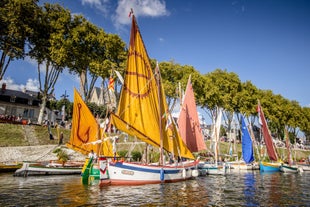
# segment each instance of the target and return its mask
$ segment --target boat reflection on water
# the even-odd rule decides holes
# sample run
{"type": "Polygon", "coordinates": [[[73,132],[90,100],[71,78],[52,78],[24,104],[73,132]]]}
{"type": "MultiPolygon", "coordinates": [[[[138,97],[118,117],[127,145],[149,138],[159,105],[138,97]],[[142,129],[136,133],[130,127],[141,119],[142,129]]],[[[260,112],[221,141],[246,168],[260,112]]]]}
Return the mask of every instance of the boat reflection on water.
{"type": "Polygon", "coordinates": [[[245,173],[244,176],[244,191],[245,202],[245,206],[259,206],[259,204],[256,199],[255,195],[256,189],[256,181],[253,173],[251,172],[249,173],[245,173]]]}
{"type": "Polygon", "coordinates": [[[0,174],[0,206],[307,206],[310,202],[310,191],[309,187],[310,173],[296,174],[284,174],[279,172],[273,173],[261,173],[257,171],[247,172],[232,173],[226,176],[204,176],[182,182],[133,186],[106,186],[101,188],[97,185],[82,185],[80,175],[58,176],[51,176],[15,177],[10,173],[4,173],[0,174]]]}

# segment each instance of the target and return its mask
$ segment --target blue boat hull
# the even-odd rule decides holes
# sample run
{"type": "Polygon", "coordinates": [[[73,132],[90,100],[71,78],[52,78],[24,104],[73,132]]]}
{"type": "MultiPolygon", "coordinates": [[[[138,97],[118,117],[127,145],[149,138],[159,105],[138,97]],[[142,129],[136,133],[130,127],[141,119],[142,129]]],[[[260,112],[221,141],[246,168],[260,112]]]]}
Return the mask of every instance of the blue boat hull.
{"type": "Polygon", "coordinates": [[[260,171],[263,172],[280,172],[280,165],[271,163],[266,163],[260,162],[260,171]]]}

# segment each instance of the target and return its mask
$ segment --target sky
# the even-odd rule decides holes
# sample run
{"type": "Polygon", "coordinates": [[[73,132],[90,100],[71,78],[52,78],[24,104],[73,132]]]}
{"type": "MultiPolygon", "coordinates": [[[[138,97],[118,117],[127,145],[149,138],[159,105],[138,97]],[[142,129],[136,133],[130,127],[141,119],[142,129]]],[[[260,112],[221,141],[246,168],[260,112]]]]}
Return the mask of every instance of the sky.
{"type": "MultiPolygon", "coordinates": [[[[50,0],[46,0],[39,3],[58,3],[75,14],[81,14],[94,24],[103,29],[108,33],[118,34],[128,46],[131,22],[128,16],[131,7],[136,17],[146,48],[150,57],[159,61],[171,61],[183,65],[191,65],[202,74],[221,69],[236,73],[242,82],[251,81],[257,88],[265,90],[272,90],[274,94],[280,94],[286,99],[298,101],[301,106],[310,106],[310,80],[310,0],[304,0],[179,0],[50,0]]],[[[13,61],[10,65],[4,78],[8,88],[35,90],[38,86],[37,63],[33,60],[27,58],[20,61],[13,61]]],[[[56,84],[55,93],[57,100],[66,92],[69,99],[73,101],[73,87],[79,88],[79,77],[64,72],[56,84]]],[[[98,81],[97,86],[101,85],[98,81]]]]}

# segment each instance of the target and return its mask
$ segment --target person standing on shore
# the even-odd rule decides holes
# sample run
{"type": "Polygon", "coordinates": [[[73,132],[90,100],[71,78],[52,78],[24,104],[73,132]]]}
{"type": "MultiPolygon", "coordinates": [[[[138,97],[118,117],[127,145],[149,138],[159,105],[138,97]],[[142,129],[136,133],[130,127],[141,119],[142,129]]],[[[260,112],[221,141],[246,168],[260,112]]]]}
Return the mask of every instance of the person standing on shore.
{"type": "Polygon", "coordinates": [[[59,145],[63,144],[63,140],[64,136],[63,138],[63,132],[61,132],[59,137],[59,141],[58,145],[59,145]]]}

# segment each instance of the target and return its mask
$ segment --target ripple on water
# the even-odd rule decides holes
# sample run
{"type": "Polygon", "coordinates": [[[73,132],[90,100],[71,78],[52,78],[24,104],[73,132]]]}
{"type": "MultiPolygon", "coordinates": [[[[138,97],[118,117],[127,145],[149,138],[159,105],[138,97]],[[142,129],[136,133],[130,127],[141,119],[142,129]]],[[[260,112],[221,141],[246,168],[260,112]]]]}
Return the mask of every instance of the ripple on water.
{"type": "Polygon", "coordinates": [[[87,186],[81,184],[80,176],[55,176],[29,177],[25,178],[21,177],[13,177],[12,174],[0,174],[0,206],[306,206],[310,204],[310,191],[309,187],[310,179],[310,173],[296,174],[283,174],[279,173],[267,174],[262,174],[259,172],[248,172],[246,173],[238,173],[221,176],[211,176],[199,177],[195,179],[182,182],[163,184],[135,186],[108,186],[101,188],[96,185],[87,186]]]}

